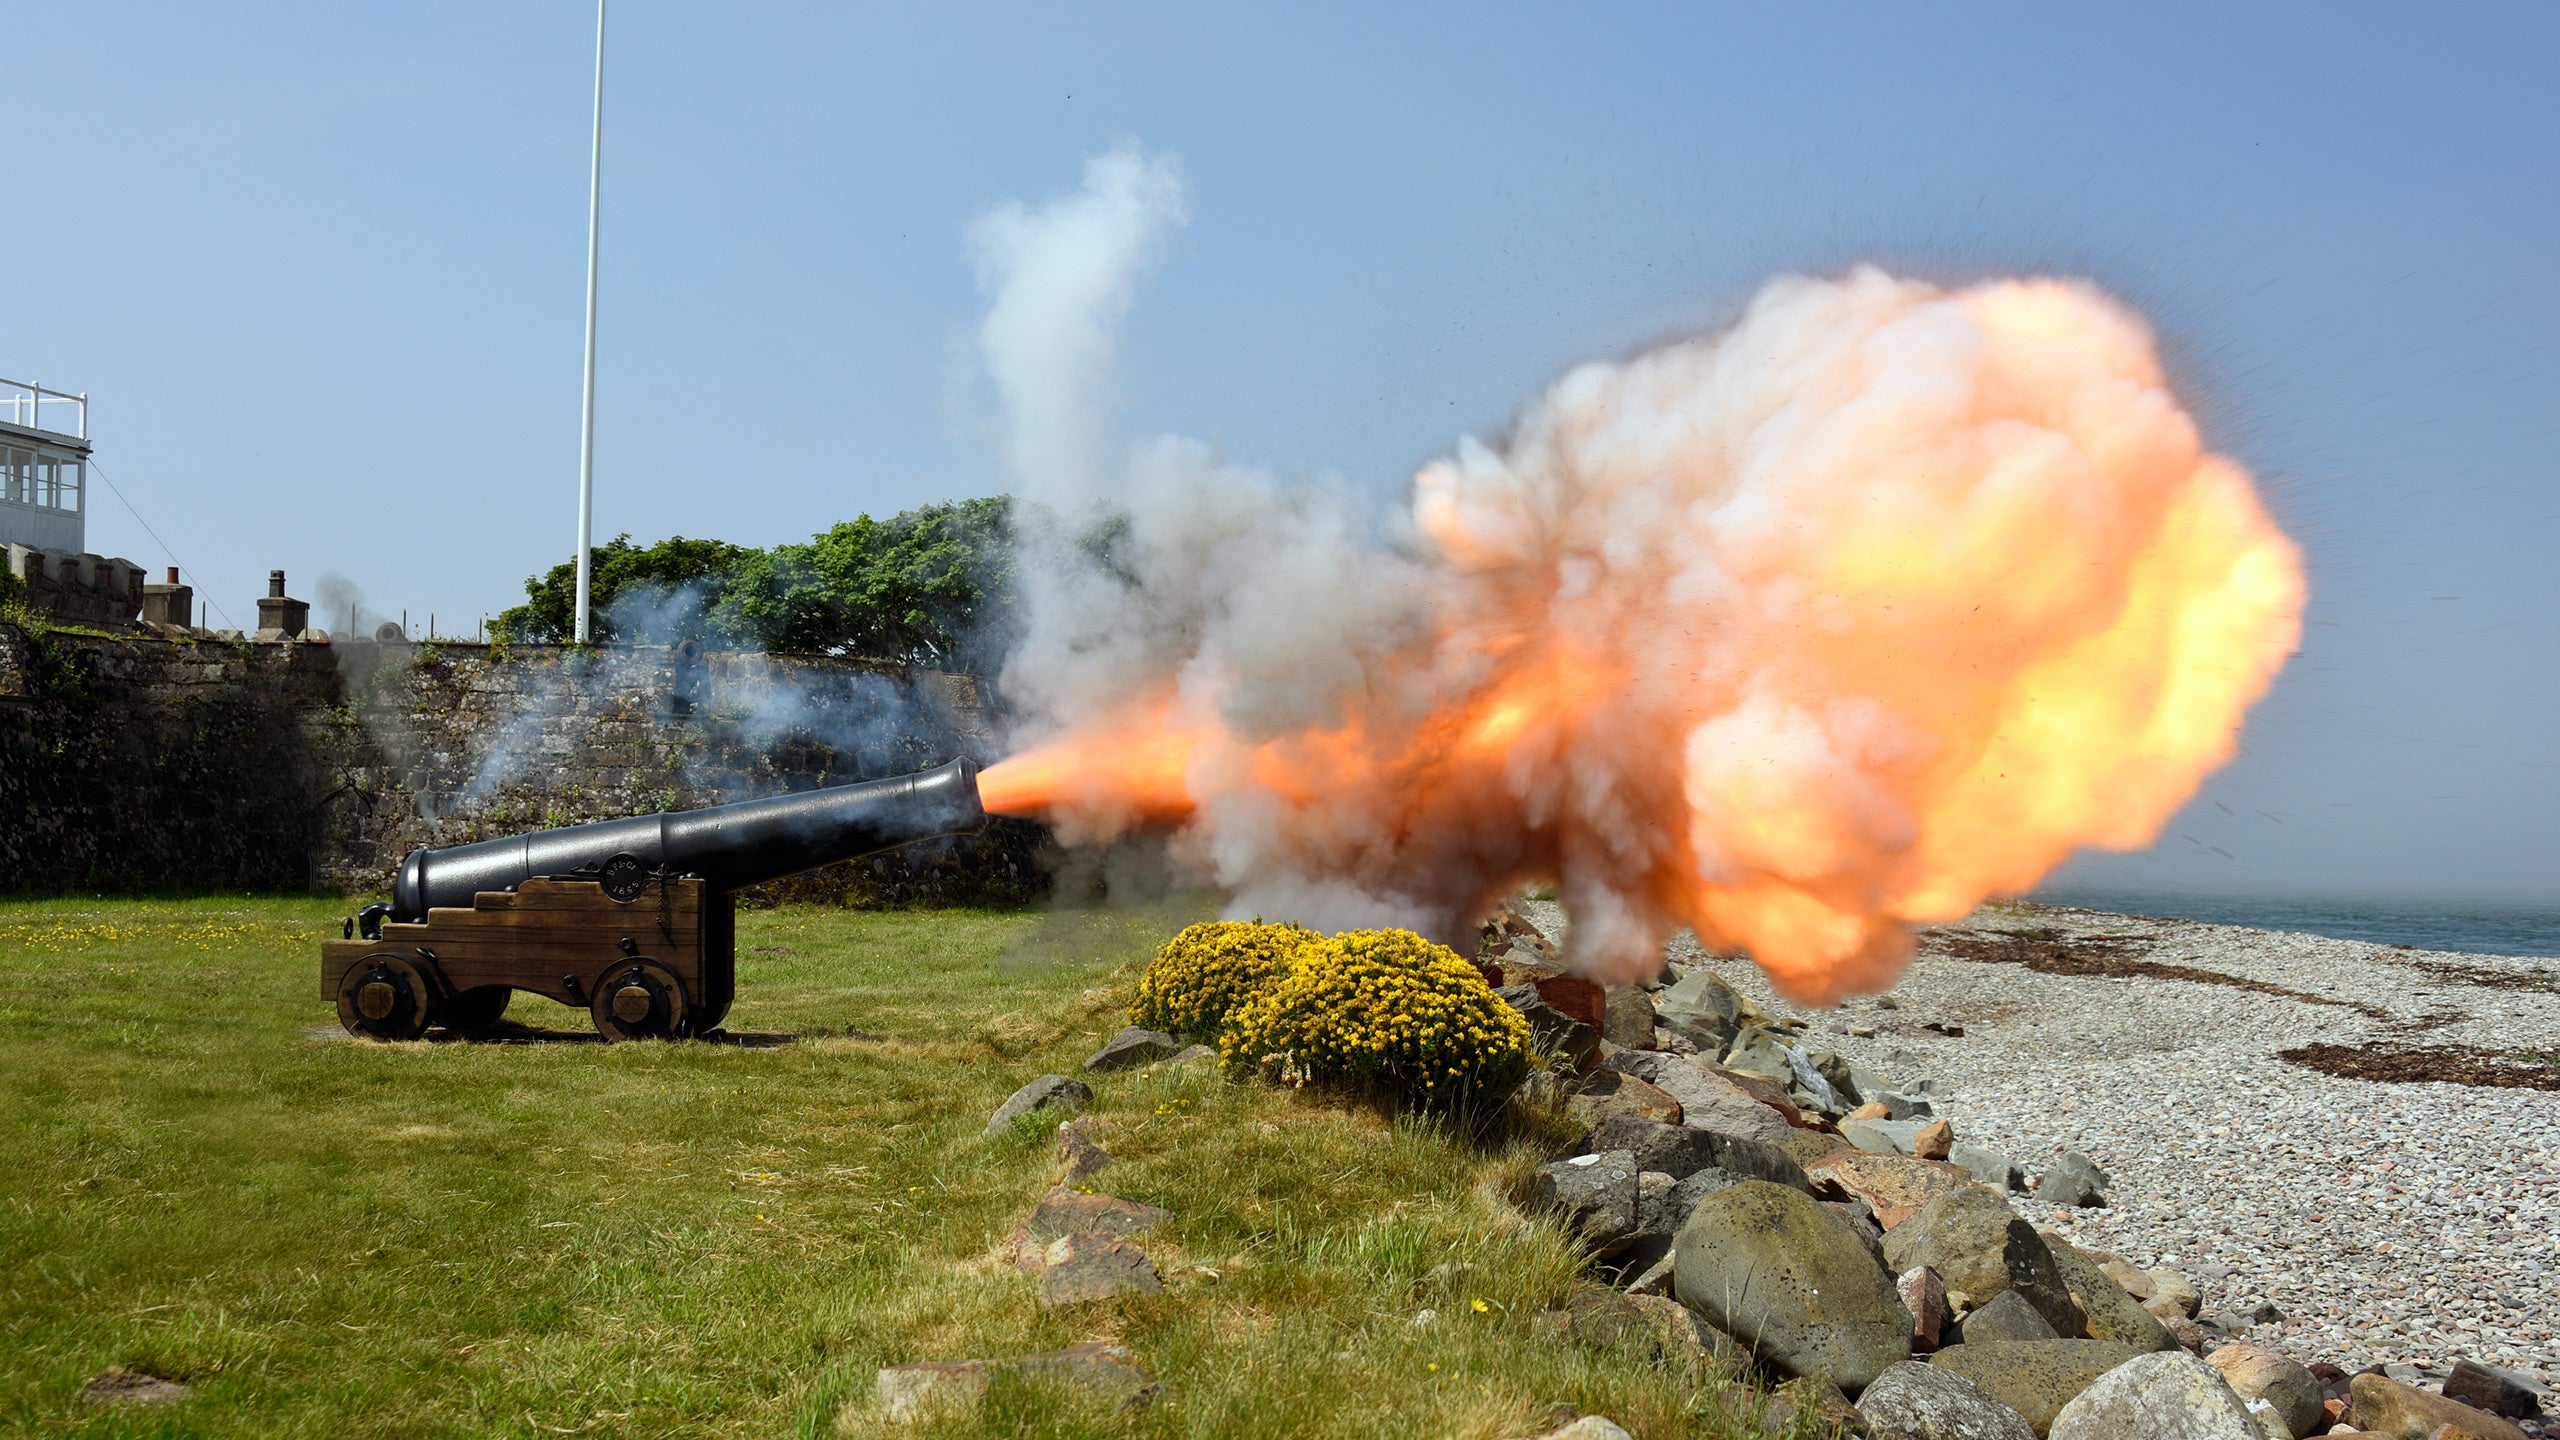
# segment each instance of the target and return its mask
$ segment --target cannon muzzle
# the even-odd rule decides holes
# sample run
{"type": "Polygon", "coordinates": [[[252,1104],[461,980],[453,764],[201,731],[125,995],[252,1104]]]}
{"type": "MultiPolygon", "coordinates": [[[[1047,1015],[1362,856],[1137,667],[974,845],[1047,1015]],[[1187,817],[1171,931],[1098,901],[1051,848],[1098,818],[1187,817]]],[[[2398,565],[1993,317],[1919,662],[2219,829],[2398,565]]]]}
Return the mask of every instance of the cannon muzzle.
{"type": "Polygon", "coordinates": [[[514,890],[533,877],[602,876],[618,855],[634,857],[637,871],[698,877],[715,892],[732,891],[924,839],[975,831],[986,823],[976,787],[976,764],[965,758],[917,774],[683,811],[600,822],[469,844],[413,851],[402,861],[393,887],[392,918],[401,923],[423,921],[434,907],[471,907],[478,893],[514,890]]]}

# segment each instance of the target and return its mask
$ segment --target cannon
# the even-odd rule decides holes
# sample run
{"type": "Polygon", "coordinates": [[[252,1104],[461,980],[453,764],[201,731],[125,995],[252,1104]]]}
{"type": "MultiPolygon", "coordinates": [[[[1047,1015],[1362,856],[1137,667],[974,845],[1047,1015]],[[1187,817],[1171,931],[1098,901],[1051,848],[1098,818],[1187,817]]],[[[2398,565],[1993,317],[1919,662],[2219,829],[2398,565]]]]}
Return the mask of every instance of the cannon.
{"type": "Polygon", "coordinates": [[[720,1025],[734,997],[734,894],[736,890],[917,841],[978,830],[985,823],[972,762],[964,758],[915,774],[690,810],[612,820],[408,853],[397,871],[390,903],[371,905],[322,947],[321,988],[350,1034],[388,1040],[418,1038],[431,1027],[466,1036],[494,1027],[519,989],[584,1009],[607,1041],[709,1034],[720,1025]]]}

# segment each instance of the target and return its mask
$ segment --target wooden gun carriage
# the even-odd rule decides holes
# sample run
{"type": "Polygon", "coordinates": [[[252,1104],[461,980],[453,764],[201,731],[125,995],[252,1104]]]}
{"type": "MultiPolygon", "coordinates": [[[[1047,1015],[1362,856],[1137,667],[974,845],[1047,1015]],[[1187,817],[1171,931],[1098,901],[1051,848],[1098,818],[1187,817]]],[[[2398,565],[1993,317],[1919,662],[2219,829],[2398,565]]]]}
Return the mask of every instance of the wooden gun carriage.
{"type": "Polygon", "coordinates": [[[410,853],[399,868],[391,904],[370,906],[341,939],[322,943],[321,989],[350,1033],[380,1039],[415,1039],[432,1027],[467,1036],[495,1025],[519,989],[585,1009],[605,1039],[677,1038],[717,1029],[734,999],[734,891],[930,837],[975,831],[984,824],[972,763],[964,759],[914,775],[681,812],[611,821],[410,853]]]}

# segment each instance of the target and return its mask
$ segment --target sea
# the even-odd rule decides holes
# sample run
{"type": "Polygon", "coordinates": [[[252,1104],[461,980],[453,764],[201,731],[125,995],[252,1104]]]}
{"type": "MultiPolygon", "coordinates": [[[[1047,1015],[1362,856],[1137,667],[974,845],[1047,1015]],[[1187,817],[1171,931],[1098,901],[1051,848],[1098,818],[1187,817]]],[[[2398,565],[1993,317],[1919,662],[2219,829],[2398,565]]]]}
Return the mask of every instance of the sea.
{"type": "Polygon", "coordinates": [[[2294,932],[2433,950],[2512,956],[2560,958],[2560,906],[2322,899],[2273,899],[2218,895],[2108,892],[2077,889],[2040,891],[2027,898],[2040,902],[2114,913],[2153,916],[2294,932]]]}

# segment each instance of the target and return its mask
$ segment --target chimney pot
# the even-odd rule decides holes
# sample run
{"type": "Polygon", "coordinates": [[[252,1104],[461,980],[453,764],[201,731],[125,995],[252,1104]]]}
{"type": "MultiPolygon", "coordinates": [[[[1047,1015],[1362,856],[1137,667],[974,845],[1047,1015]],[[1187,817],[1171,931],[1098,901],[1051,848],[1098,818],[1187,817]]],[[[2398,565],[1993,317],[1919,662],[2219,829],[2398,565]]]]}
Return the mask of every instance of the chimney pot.
{"type": "Polygon", "coordinates": [[[269,575],[269,598],[283,598],[286,594],[285,572],[281,569],[272,569],[269,575]]]}
{"type": "Polygon", "coordinates": [[[173,586],[179,584],[179,567],[173,565],[166,568],[167,583],[173,586]]]}

